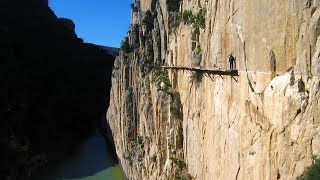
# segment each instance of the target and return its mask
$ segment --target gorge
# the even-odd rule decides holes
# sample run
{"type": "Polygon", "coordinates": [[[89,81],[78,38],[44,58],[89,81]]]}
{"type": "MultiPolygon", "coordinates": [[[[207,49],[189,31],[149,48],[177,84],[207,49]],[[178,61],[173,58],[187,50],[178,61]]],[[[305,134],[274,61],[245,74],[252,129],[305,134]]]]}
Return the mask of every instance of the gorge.
{"type": "Polygon", "coordinates": [[[69,156],[89,137],[96,133],[97,126],[105,137],[108,133],[105,121],[105,114],[108,106],[109,92],[111,85],[111,76],[114,57],[93,44],[83,43],[82,39],[78,38],[74,31],[74,24],[71,20],[57,18],[53,11],[48,7],[48,1],[42,0],[27,1],[23,0],[11,0],[9,1],[1,1],[0,6],[0,115],[0,179],[20,180],[29,179],[47,165],[69,156]]]}
{"type": "MultiPolygon", "coordinates": [[[[102,146],[105,140],[115,160],[106,161],[111,168],[118,163],[126,179],[184,179],[188,180],[227,179],[316,179],[320,176],[320,37],[320,0],[262,0],[258,1],[242,0],[133,0],[131,7],[131,23],[127,35],[122,42],[120,51],[84,42],[74,33],[75,23],[68,18],[58,18],[48,6],[48,0],[9,0],[1,3],[0,12],[0,156],[0,179],[27,180],[39,175],[40,179],[55,177],[54,170],[41,175],[44,168],[70,156],[73,164],[88,163],[86,171],[97,171],[95,165],[100,163],[105,151],[102,146]],[[234,69],[230,71],[229,56],[234,56],[234,69]],[[89,149],[94,159],[81,153],[89,149]],[[82,158],[92,160],[77,161],[82,158]],[[97,130],[101,135],[95,136],[97,130]],[[313,177],[312,171],[318,173],[313,177]]],[[[85,171],[77,170],[76,175],[66,172],[68,179],[83,178],[85,171]]]]}

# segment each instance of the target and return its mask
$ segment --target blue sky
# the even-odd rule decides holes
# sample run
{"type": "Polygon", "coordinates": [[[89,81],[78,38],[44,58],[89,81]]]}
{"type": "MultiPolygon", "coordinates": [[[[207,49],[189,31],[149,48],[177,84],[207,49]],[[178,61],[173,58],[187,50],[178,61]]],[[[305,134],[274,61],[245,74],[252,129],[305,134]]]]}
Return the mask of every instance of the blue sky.
{"type": "Polygon", "coordinates": [[[102,45],[110,46],[115,47],[119,47],[120,43],[124,36],[126,36],[130,22],[131,4],[133,0],[49,0],[49,5],[58,17],[63,17],[68,18],[73,20],[76,25],[76,32],[78,37],[82,38],[86,42],[102,45]]]}

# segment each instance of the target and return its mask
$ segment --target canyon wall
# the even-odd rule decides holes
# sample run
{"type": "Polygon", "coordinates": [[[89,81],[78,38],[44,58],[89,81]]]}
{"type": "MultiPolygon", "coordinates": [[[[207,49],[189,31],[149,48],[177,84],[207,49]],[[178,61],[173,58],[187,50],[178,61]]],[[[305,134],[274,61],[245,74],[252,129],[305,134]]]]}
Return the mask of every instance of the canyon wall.
{"type": "Polygon", "coordinates": [[[96,132],[97,127],[101,122],[107,109],[111,82],[112,67],[115,57],[108,54],[100,48],[91,44],[85,44],[75,33],[72,28],[74,24],[68,20],[71,25],[70,29],[52,11],[47,5],[47,0],[9,0],[0,2],[0,16],[0,180],[28,180],[44,166],[67,155],[80,145],[82,141],[96,132]]]}
{"type": "Polygon", "coordinates": [[[312,157],[320,154],[320,38],[320,0],[288,0],[284,1],[266,0],[257,1],[241,0],[135,0],[132,4],[131,26],[122,44],[122,50],[116,60],[113,72],[110,106],[107,116],[115,141],[117,153],[125,173],[129,179],[169,179],[173,178],[188,179],[293,179],[300,175],[312,161],[312,157]],[[229,70],[228,56],[231,52],[236,58],[236,66],[239,76],[223,75],[193,71],[164,68],[160,66],[229,70]]]}

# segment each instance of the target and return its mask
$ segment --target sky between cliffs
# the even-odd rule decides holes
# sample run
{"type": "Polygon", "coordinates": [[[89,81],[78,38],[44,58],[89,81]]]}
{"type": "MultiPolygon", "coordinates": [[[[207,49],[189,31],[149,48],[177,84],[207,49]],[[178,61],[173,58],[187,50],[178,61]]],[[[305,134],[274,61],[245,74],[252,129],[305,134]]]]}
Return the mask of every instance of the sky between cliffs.
{"type": "Polygon", "coordinates": [[[131,9],[130,5],[133,0],[49,0],[49,5],[58,17],[63,17],[68,18],[73,20],[76,25],[76,32],[78,37],[82,38],[86,42],[102,45],[115,47],[119,47],[122,40],[124,36],[126,36],[130,22],[130,17],[131,9]]]}

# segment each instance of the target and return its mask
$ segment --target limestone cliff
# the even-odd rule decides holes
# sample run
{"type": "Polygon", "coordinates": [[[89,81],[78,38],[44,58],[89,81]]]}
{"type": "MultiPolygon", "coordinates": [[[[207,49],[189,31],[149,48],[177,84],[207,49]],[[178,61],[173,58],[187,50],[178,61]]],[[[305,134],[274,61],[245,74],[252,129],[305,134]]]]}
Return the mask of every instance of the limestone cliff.
{"type": "Polygon", "coordinates": [[[293,179],[301,174],[305,168],[311,164],[311,157],[320,154],[320,38],[320,0],[287,1],[263,0],[259,1],[239,0],[135,0],[132,4],[131,26],[127,36],[122,43],[122,50],[114,65],[108,121],[113,131],[117,152],[126,175],[131,179],[170,179],[174,178],[197,179],[293,179]],[[222,76],[194,71],[186,71],[160,68],[161,65],[180,67],[200,67],[206,69],[230,69],[227,59],[230,52],[235,56],[239,76],[222,76]]]}

